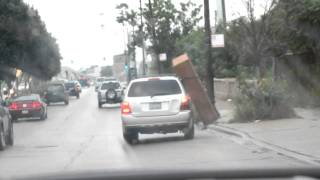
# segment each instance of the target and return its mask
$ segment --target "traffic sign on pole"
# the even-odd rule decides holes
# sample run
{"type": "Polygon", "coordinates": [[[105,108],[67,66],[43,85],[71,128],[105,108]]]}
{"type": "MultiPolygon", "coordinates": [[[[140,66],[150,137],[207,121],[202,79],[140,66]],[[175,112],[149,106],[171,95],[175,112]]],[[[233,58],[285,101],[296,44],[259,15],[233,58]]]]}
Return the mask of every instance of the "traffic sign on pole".
{"type": "Polygon", "coordinates": [[[167,60],[167,54],[166,53],[163,53],[159,54],[159,60],[162,61],[162,62],[167,60]]]}
{"type": "Polygon", "coordinates": [[[215,34],[211,35],[211,43],[213,48],[221,48],[225,46],[224,43],[225,45],[224,40],[224,34],[215,34]]]}

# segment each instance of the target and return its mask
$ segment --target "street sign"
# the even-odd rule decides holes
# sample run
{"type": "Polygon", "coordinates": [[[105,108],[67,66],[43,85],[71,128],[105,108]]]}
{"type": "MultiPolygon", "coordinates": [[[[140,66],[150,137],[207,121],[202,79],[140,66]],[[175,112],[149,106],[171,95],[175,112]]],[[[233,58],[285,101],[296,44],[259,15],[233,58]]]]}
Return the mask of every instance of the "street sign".
{"type": "Polygon", "coordinates": [[[220,48],[224,47],[224,34],[213,34],[211,37],[211,43],[213,48],[220,48]]]}
{"type": "Polygon", "coordinates": [[[167,57],[166,53],[163,53],[159,54],[159,60],[162,61],[166,61],[167,59],[167,57]]]}

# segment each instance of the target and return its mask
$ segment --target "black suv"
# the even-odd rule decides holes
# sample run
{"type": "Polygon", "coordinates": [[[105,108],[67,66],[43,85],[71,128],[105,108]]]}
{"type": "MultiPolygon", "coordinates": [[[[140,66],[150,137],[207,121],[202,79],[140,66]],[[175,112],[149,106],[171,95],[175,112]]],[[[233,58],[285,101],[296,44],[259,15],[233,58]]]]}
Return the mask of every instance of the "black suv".
{"type": "Polygon", "coordinates": [[[4,106],[8,105],[0,98],[0,136],[0,150],[4,150],[6,146],[7,145],[8,145],[12,146],[14,142],[13,127],[12,119],[8,109],[4,106]]]}
{"type": "Polygon", "coordinates": [[[53,103],[60,102],[64,102],[67,106],[69,103],[69,93],[66,89],[63,83],[50,83],[47,87],[45,94],[46,103],[49,105],[52,101],[53,103]]]}

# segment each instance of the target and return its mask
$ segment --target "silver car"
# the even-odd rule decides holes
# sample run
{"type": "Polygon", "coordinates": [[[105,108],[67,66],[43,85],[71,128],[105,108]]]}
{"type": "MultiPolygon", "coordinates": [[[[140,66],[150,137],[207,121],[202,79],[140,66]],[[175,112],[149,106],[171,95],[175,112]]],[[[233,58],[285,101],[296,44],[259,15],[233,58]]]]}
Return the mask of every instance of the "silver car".
{"type": "Polygon", "coordinates": [[[110,104],[121,103],[123,98],[123,90],[121,86],[120,87],[120,82],[116,81],[106,81],[105,83],[104,81],[98,89],[98,107],[101,108],[103,104],[110,104]]]}
{"type": "Polygon", "coordinates": [[[190,99],[187,95],[181,83],[178,78],[171,76],[164,77],[156,77],[144,78],[132,80],[128,86],[123,102],[121,105],[121,115],[124,139],[129,143],[132,143],[138,140],[138,134],[140,133],[144,134],[159,133],[164,133],[162,134],[177,132],[183,132],[185,139],[192,139],[194,136],[194,124],[192,118],[192,112],[190,106],[190,99]]]}

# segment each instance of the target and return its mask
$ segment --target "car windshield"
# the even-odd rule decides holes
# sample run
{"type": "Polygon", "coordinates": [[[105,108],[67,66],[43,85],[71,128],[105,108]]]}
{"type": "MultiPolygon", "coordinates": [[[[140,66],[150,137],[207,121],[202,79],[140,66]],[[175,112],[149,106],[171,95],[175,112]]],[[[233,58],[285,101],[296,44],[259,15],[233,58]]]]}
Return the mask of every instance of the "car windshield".
{"type": "Polygon", "coordinates": [[[101,87],[101,90],[113,89],[117,89],[120,88],[120,84],[116,82],[109,82],[107,83],[103,83],[101,87]]]}
{"type": "Polygon", "coordinates": [[[182,94],[181,89],[179,85],[176,80],[148,80],[150,81],[133,82],[131,86],[128,93],[128,97],[139,97],[150,96],[165,95],[169,95],[182,94]]]}
{"type": "Polygon", "coordinates": [[[96,171],[103,171],[105,175],[113,174],[126,175],[128,171],[134,174],[158,172],[170,176],[172,171],[186,173],[211,171],[226,179],[239,170],[251,170],[254,175],[281,173],[289,173],[285,169],[297,170],[293,177],[309,177],[300,173],[299,168],[314,168],[320,175],[320,0],[0,0],[0,100],[0,169],[0,179],[23,179],[31,175],[51,174],[59,179],[59,173],[78,172],[82,175],[97,175],[96,171]],[[220,170],[229,176],[220,175],[220,170]],[[30,101],[18,103],[13,101],[30,101]]]}
{"type": "Polygon", "coordinates": [[[14,99],[14,101],[33,101],[38,99],[37,96],[33,95],[29,95],[31,96],[21,96],[14,99]]]}
{"type": "Polygon", "coordinates": [[[65,86],[67,89],[74,88],[75,84],[76,83],[71,82],[73,83],[65,83],[65,86]]]}

